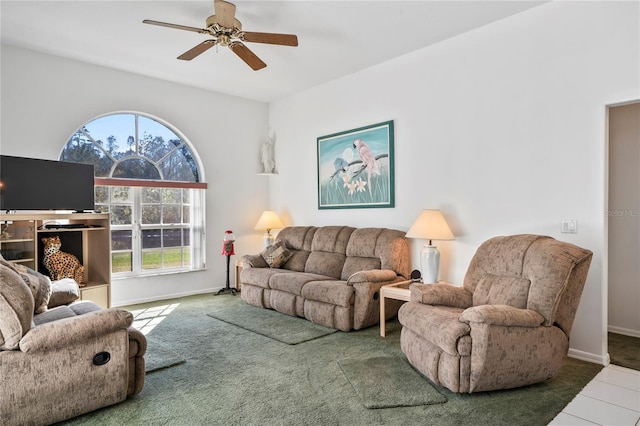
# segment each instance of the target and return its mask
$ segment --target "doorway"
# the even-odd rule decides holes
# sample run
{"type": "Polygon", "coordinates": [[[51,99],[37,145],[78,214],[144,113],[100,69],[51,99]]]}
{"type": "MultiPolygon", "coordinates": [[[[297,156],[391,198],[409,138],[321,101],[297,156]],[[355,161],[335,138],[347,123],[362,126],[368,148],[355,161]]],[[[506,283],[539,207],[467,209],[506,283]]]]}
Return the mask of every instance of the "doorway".
{"type": "Polygon", "coordinates": [[[632,363],[624,367],[639,369],[640,363],[640,101],[608,107],[608,168],[609,172],[608,195],[608,311],[609,353],[612,364],[632,363]]]}

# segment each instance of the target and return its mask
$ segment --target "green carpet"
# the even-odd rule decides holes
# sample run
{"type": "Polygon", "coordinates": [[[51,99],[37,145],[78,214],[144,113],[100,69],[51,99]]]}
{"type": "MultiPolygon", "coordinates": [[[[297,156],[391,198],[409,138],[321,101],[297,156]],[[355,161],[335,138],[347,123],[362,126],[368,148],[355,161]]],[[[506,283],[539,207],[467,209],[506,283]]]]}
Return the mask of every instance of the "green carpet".
{"type": "Polygon", "coordinates": [[[157,371],[163,369],[184,363],[186,361],[184,357],[178,353],[167,344],[158,339],[155,334],[150,334],[146,335],[147,343],[147,349],[145,355],[145,369],[146,373],[157,371]]]}
{"type": "Polygon", "coordinates": [[[620,366],[636,370],[640,370],[640,338],[613,333],[608,333],[608,349],[611,364],[620,366]]]}
{"type": "Polygon", "coordinates": [[[362,401],[364,406],[371,409],[378,408],[386,408],[444,403],[448,400],[441,394],[418,372],[411,367],[406,358],[396,356],[392,357],[375,357],[363,359],[356,359],[342,360],[338,362],[345,375],[362,401]]]}
{"type": "Polygon", "coordinates": [[[244,303],[242,303],[226,309],[218,309],[208,314],[209,316],[225,322],[242,328],[289,345],[294,345],[316,339],[336,332],[337,330],[318,325],[304,319],[283,314],[273,310],[260,308],[244,303]]]}
{"type": "Polygon", "coordinates": [[[65,425],[98,425],[102,426],[159,425],[232,425],[342,426],[399,425],[476,426],[519,425],[546,426],[600,370],[603,366],[569,358],[557,377],[545,382],[520,389],[461,395],[452,393],[432,384],[447,399],[447,403],[380,409],[367,409],[340,368],[339,360],[381,357],[403,357],[399,344],[400,326],[396,320],[387,322],[387,338],[380,337],[378,327],[348,333],[339,332],[297,345],[287,345],[210,318],[206,314],[245,303],[239,298],[229,295],[199,295],[140,305],[136,309],[173,303],[178,305],[152,332],[185,357],[186,363],[147,374],[144,388],[140,394],[121,403],[66,421],[65,425]]]}

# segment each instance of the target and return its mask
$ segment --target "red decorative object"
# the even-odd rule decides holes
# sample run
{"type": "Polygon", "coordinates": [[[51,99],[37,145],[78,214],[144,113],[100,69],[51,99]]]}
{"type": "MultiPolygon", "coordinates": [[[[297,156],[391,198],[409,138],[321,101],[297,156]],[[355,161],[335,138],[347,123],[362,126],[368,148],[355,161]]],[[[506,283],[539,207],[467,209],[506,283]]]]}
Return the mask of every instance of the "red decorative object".
{"type": "Polygon", "coordinates": [[[231,230],[226,230],[223,240],[222,255],[226,256],[226,286],[217,292],[216,295],[222,294],[226,292],[231,292],[231,294],[235,296],[235,295],[238,290],[230,287],[230,256],[235,255],[234,248],[235,236],[231,230]]]}
{"type": "Polygon", "coordinates": [[[225,233],[223,241],[222,255],[228,256],[235,255],[234,248],[235,237],[232,231],[228,229],[225,233]]]}

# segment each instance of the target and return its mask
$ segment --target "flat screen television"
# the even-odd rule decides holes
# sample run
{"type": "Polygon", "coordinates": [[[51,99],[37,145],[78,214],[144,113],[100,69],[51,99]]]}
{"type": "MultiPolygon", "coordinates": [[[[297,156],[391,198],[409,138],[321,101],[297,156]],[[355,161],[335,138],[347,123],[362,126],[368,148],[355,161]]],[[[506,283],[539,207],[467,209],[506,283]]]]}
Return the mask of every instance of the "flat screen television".
{"type": "Polygon", "coordinates": [[[86,211],[94,210],[94,169],[93,165],[0,155],[0,211],[27,210],[63,210],[86,211]]]}

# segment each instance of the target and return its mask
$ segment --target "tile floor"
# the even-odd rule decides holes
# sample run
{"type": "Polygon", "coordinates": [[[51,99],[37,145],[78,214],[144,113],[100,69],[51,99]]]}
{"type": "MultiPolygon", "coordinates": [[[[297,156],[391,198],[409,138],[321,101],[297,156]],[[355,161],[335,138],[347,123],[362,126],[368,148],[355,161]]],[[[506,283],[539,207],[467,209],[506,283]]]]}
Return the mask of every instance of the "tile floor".
{"type": "Polygon", "coordinates": [[[601,425],[614,426],[640,426],[640,371],[630,369],[613,365],[609,365],[602,370],[556,417],[549,425],[554,426],[601,425]]]}
{"type": "MultiPolygon", "coordinates": [[[[564,409],[549,425],[554,426],[603,425],[612,426],[640,426],[640,371],[625,368],[613,365],[609,365],[602,370],[564,409]]],[[[176,303],[146,308],[133,311],[134,317],[134,326],[146,334],[150,331],[175,309],[180,304],[176,303]]]]}

